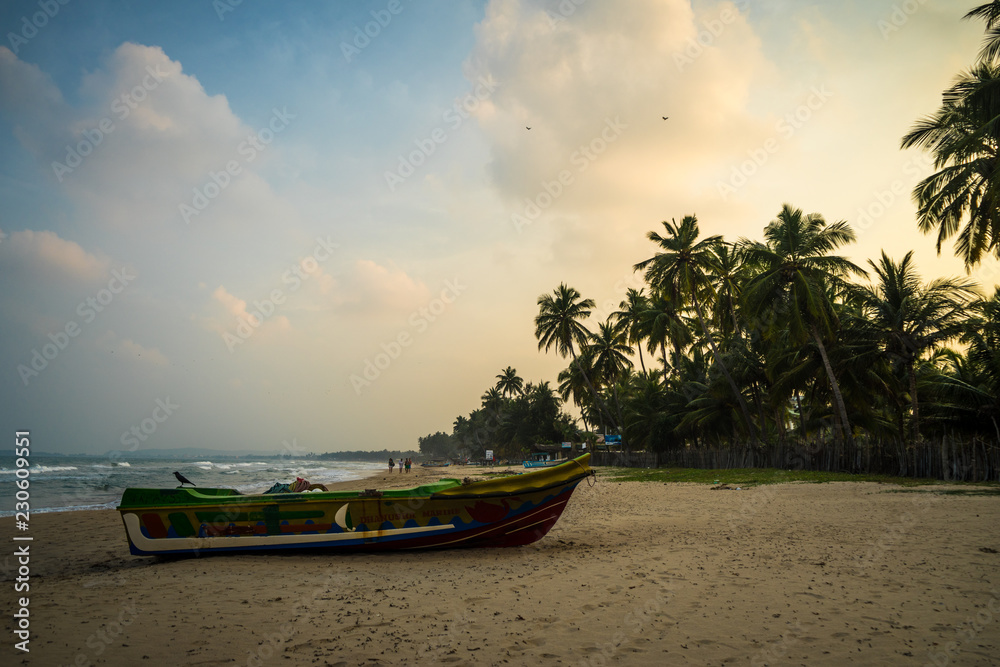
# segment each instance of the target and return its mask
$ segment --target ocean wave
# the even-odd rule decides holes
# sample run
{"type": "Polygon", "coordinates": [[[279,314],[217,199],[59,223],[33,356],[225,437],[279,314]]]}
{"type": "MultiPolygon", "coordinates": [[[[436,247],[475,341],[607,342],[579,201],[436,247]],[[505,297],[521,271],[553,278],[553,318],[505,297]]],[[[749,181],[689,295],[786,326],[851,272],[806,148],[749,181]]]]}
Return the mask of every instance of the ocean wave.
{"type": "MultiPolygon", "coordinates": [[[[118,500],[114,500],[99,504],[92,504],[54,507],[31,507],[31,513],[36,514],[57,512],[114,509],[118,506],[118,500]]],[[[0,511],[0,517],[14,516],[15,511],[0,511]]]]}
{"type": "MultiPolygon", "coordinates": [[[[29,469],[31,474],[35,474],[48,472],[69,471],[77,470],[78,468],[74,466],[55,466],[31,465],[29,469]]],[[[4,468],[0,470],[0,474],[15,474],[18,469],[8,469],[4,468]]]]}
{"type": "Polygon", "coordinates": [[[346,471],[339,469],[323,467],[317,468],[298,468],[292,473],[301,477],[323,475],[334,473],[335,474],[342,474],[346,471]]]}
{"type": "Polygon", "coordinates": [[[210,461],[201,461],[199,462],[194,462],[192,465],[196,466],[204,470],[210,470],[214,469],[219,470],[227,470],[233,467],[236,464],[218,463],[210,461]]]}

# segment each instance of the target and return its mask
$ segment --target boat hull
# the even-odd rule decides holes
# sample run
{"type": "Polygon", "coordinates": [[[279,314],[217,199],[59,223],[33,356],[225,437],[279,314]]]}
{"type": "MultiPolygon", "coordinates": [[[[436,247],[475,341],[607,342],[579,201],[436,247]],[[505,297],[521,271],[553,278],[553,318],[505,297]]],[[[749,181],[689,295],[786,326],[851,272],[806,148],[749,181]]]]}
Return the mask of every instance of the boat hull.
{"type": "Polygon", "coordinates": [[[239,495],[227,490],[201,489],[127,489],[119,508],[133,555],[187,554],[213,552],[320,550],[345,552],[467,547],[500,547],[526,545],[543,537],[558,520],[578,483],[590,473],[587,454],[564,465],[517,476],[464,484],[451,479],[405,491],[330,493],[296,493],[265,495],[239,495]]]}

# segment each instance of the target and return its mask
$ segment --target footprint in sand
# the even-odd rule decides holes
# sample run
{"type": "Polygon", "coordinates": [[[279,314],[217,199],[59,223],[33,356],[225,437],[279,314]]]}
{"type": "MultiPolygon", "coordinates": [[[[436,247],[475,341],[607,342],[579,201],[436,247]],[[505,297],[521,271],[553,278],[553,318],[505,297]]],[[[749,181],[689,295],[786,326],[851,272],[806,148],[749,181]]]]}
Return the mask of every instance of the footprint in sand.
{"type": "Polygon", "coordinates": [[[479,597],[472,597],[462,600],[467,604],[473,604],[491,599],[486,596],[481,596],[479,597]]]}

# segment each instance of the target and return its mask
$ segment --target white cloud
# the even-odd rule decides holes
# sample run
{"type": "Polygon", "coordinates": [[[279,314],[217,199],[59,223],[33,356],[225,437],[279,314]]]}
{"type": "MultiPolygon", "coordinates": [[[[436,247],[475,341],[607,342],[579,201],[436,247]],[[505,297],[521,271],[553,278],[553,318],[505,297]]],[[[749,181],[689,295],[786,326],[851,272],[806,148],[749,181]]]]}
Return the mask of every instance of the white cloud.
{"type": "Polygon", "coordinates": [[[399,268],[392,265],[383,266],[371,260],[364,259],[355,261],[350,270],[336,280],[331,295],[334,303],[353,312],[372,314],[387,314],[404,312],[420,306],[429,299],[430,292],[425,284],[412,278],[399,268]]]}
{"type": "Polygon", "coordinates": [[[289,209],[276,199],[260,171],[273,149],[267,143],[243,143],[271,121],[261,118],[261,128],[252,127],[235,115],[224,95],[208,95],[196,77],[184,73],[180,63],[170,59],[161,48],[125,42],[110,55],[102,68],[85,75],[80,86],[80,106],[70,109],[50,79],[36,67],[19,61],[9,50],[0,50],[0,80],[27,101],[5,104],[4,111],[18,123],[17,136],[47,172],[81,208],[82,217],[96,225],[136,230],[161,225],[185,226],[179,207],[185,203],[194,208],[195,189],[217,195],[206,199],[208,206],[189,217],[190,224],[222,223],[233,226],[288,217],[289,209]],[[227,174],[227,164],[236,166],[227,174]]]}
{"type": "Polygon", "coordinates": [[[560,173],[568,174],[568,181],[542,216],[570,212],[587,213],[591,240],[605,235],[609,228],[636,224],[622,215],[637,201],[654,204],[665,199],[691,199],[691,191],[705,189],[698,181],[705,169],[733,150],[733,145],[765,139],[771,122],[747,113],[746,105],[753,83],[770,70],[760,51],[760,42],[733,3],[723,3],[714,11],[727,13],[723,29],[705,47],[696,42],[701,25],[688,3],[680,0],[618,4],[585,3],[569,16],[553,24],[541,5],[515,0],[490,3],[485,20],[477,28],[479,41],[466,66],[469,80],[490,74],[500,82],[490,114],[478,120],[493,142],[492,177],[515,213],[526,210],[525,198],[544,203],[560,173]],[[599,228],[593,226],[595,215],[602,218],[599,228]]]}
{"type": "Polygon", "coordinates": [[[11,50],[4,46],[0,46],[0,88],[4,93],[0,98],[0,111],[13,121],[13,132],[24,146],[39,156],[52,154],[61,139],[68,138],[65,128],[70,119],[70,110],[67,106],[60,91],[48,75],[35,65],[21,61],[11,50]]]}
{"type": "Polygon", "coordinates": [[[207,328],[222,336],[227,335],[236,336],[245,341],[255,336],[258,340],[268,340],[268,335],[258,336],[263,332],[270,334],[277,332],[290,332],[293,326],[287,316],[278,312],[284,305],[284,298],[281,304],[275,304],[266,297],[249,303],[233,294],[225,287],[220,285],[212,293],[213,300],[222,307],[222,312],[216,307],[211,315],[204,321],[207,328]]]}
{"type": "Polygon", "coordinates": [[[246,301],[238,298],[230,293],[225,287],[220,285],[212,294],[216,301],[222,304],[225,310],[230,317],[247,318],[246,301]]]}
{"type": "Polygon", "coordinates": [[[17,275],[19,282],[39,280],[49,282],[55,279],[74,287],[79,283],[93,284],[108,278],[109,260],[91,254],[75,242],[64,239],[50,231],[23,230],[9,234],[0,245],[0,274],[17,275]]]}

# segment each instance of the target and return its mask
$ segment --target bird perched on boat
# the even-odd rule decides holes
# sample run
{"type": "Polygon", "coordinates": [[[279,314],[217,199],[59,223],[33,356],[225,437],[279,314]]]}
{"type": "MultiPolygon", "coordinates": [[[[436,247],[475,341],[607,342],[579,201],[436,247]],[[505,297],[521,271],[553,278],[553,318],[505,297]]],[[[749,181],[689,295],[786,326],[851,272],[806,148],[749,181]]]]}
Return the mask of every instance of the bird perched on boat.
{"type": "Polygon", "coordinates": [[[181,484],[181,485],[188,484],[195,486],[195,484],[189,480],[178,471],[174,471],[173,474],[176,478],[181,484]]]}

